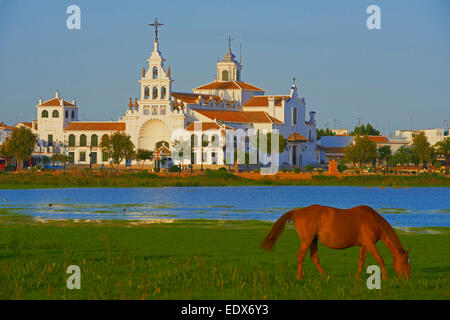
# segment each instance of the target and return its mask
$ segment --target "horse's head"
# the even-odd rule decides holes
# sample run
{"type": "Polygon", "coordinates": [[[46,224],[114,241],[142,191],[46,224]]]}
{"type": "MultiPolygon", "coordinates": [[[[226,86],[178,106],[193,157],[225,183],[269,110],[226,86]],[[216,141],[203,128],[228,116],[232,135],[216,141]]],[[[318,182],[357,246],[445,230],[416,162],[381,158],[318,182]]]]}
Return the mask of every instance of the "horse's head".
{"type": "Polygon", "coordinates": [[[394,258],[394,269],[398,275],[400,279],[410,279],[411,277],[410,266],[410,262],[408,254],[409,254],[409,250],[408,250],[397,254],[394,258]]]}

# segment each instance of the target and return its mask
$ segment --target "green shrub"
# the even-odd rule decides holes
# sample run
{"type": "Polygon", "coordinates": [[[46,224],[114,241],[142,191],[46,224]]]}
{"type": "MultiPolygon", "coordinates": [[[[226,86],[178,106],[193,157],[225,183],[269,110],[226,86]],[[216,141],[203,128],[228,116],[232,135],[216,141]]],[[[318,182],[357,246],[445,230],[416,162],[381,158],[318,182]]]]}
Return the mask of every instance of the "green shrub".
{"type": "Polygon", "coordinates": [[[296,173],[301,173],[302,172],[301,168],[295,168],[294,171],[296,173]]]}
{"type": "Polygon", "coordinates": [[[340,173],[341,173],[346,170],[347,170],[347,166],[343,164],[339,164],[337,168],[340,173]]]}
{"type": "Polygon", "coordinates": [[[306,172],[311,172],[313,170],[313,166],[311,165],[307,165],[305,168],[306,172]]]}
{"type": "Polygon", "coordinates": [[[216,178],[229,179],[233,179],[237,178],[234,174],[230,173],[224,168],[223,167],[216,170],[206,169],[204,176],[208,178],[216,178]]]}
{"type": "Polygon", "coordinates": [[[320,169],[318,170],[319,174],[323,174],[324,170],[322,169],[320,169]]]}
{"type": "Polygon", "coordinates": [[[159,176],[157,174],[151,173],[146,170],[143,170],[136,173],[131,174],[136,177],[145,179],[146,178],[158,178],[159,176]]]}
{"type": "Polygon", "coordinates": [[[157,173],[160,172],[160,168],[159,167],[155,167],[154,166],[153,171],[157,173]]]}
{"type": "Polygon", "coordinates": [[[356,175],[357,174],[360,174],[360,171],[359,170],[355,170],[356,175]]]}
{"type": "Polygon", "coordinates": [[[180,172],[180,167],[176,165],[173,166],[168,169],[168,172],[180,172]]]}

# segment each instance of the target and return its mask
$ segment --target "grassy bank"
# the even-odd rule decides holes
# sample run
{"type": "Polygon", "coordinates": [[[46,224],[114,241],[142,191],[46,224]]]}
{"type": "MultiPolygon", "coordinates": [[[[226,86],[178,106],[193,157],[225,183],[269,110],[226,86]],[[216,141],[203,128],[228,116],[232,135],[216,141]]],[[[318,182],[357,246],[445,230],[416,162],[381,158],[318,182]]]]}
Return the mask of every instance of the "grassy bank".
{"type": "MultiPolygon", "coordinates": [[[[319,246],[320,261],[329,274],[321,278],[308,256],[304,262],[305,277],[303,281],[296,281],[296,256],[299,245],[299,240],[292,225],[288,226],[271,254],[261,250],[257,247],[272,225],[268,223],[252,221],[179,221],[163,224],[134,224],[122,221],[97,223],[89,223],[68,221],[60,222],[38,223],[17,216],[14,221],[2,216],[0,220],[0,299],[450,299],[450,257],[447,252],[450,241],[450,230],[446,228],[411,229],[407,232],[397,230],[403,245],[411,249],[412,277],[411,281],[396,281],[392,266],[392,258],[382,243],[378,246],[387,264],[390,279],[382,282],[382,290],[367,290],[365,274],[360,280],[353,276],[357,267],[359,249],[334,250],[319,246]],[[66,268],[73,264],[81,267],[81,290],[67,290],[66,285],[66,268]]],[[[369,254],[365,266],[377,263],[369,254]]]]}
{"type": "Polygon", "coordinates": [[[336,177],[325,175],[309,175],[306,180],[302,174],[287,174],[280,173],[270,176],[261,176],[257,179],[249,179],[226,172],[220,171],[208,171],[204,174],[192,175],[169,174],[163,175],[158,175],[146,172],[134,173],[125,172],[103,175],[98,172],[80,171],[67,171],[69,172],[25,173],[7,173],[0,174],[0,189],[47,188],[88,187],[177,187],[184,186],[188,187],[203,186],[252,186],[275,185],[322,186],[375,186],[398,187],[450,187],[450,177],[434,174],[423,174],[407,176],[385,175],[365,175],[336,177]]]}

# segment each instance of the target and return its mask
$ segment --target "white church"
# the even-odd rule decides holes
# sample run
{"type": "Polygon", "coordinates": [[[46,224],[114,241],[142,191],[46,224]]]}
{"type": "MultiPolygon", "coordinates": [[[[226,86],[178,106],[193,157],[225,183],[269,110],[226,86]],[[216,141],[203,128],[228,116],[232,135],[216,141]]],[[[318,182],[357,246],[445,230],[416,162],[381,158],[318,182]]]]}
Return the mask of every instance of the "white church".
{"type": "Polygon", "coordinates": [[[174,92],[172,86],[173,79],[169,68],[165,68],[158,38],[158,28],[161,24],[155,18],[155,37],[153,50],[148,60],[148,67],[143,69],[140,84],[140,98],[130,99],[126,113],[116,121],[95,122],[89,121],[79,121],[79,107],[75,100],[67,101],[57,92],[54,97],[46,101],[39,99],[37,106],[37,119],[30,123],[22,122],[15,126],[25,125],[38,135],[38,143],[34,156],[50,155],[54,153],[64,153],[70,156],[70,162],[74,164],[109,164],[111,160],[103,154],[100,145],[102,137],[120,130],[129,135],[136,149],[144,149],[161,153],[170,158],[170,152],[180,140],[174,139],[174,132],[180,130],[206,142],[194,145],[189,163],[209,165],[224,165],[225,157],[226,135],[236,130],[249,130],[271,132],[276,129],[287,139],[286,149],[279,155],[279,167],[298,167],[316,163],[316,129],[315,112],[311,111],[307,120],[305,99],[300,97],[294,80],[289,93],[285,95],[266,95],[263,89],[242,81],[242,63],[237,61],[229,45],[226,54],[217,63],[217,77],[211,82],[194,88],[192,93],[174,92]],[[168,149],[161,145],[169,145],[168,149]]]}

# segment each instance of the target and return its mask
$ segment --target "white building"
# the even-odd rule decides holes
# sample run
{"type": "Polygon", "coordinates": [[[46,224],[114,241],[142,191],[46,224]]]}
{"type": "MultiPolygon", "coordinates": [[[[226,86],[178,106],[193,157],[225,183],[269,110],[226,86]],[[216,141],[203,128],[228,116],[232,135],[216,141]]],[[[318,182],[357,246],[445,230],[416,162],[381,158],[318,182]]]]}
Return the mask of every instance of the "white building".
{"type": "Polygon", "coordinates": [[[11,135],[12,131],[14,128],[5,124],[2,122],[0,122],[0,145],[4,143],[9,136],[11,135]]]}
{"type": "Polygon", "coordinates": [[[445,138],[449,137],[449,128],[445,129],[446,128],[433,128],[433,129],[411,130],[397,130],[395,131],[395,135],[401,139],[408,141],[408,143],[412,143],[413,135],[418,133],[419,132],[424,132],[426,137],[427,137],[428,141],[431,145],[435,145],[438,142],[445,139],[445,138]]]}
{"type": "Polygon", "coordinates": [[[155,36],[154,47],[148,60],[148,67],[143,69],[140,85],[140,97],[130,101],[124,115],[114,122],[87,122],[78,120],[79,107],[74,99],[71,103],[63,99],[57,91],[54,98],[44,102],[40,99],[37,107],[37,119],[31,123],[22,123],[17,125],[26,125],[38,134],[39,141],[35,153],[46,154],[61,152],[71,156],[71,162],[78,164],[94,164],[109,163],[110,159],[103,155],[99,146],[102,137],[117,131],[122,131],[129,135],[136,149],[156,150],[156,144],[163,141],[168,142],[171,149],[177,142],[173,132],[183,129],[191,136],[198,127],[194,125],[199,122],[200,134],[207,133],[209,143],[194,148],[194,163],[223,164],[225,157],[225,135],[239,129],[247,131],[250,129],[271,131],[276,128],[288,141],[286,150],[279,156],[280,165],[295,166],[302,166],[315,163],[316,129],[315,112],[309,112],[309,117],[306,121],[306,106],[305,99],[300,97],[294,80],[288,95],[264,96],[264,90],[242,81],[242,64],[237,62],[229,47],[223,59],[217,62],[217,77],[214,81],[193,89],[193,93],[174,92],[172,86],[173,79],[170,70],[166,68],[160,51],[158,38],[155,36]]]}

